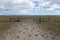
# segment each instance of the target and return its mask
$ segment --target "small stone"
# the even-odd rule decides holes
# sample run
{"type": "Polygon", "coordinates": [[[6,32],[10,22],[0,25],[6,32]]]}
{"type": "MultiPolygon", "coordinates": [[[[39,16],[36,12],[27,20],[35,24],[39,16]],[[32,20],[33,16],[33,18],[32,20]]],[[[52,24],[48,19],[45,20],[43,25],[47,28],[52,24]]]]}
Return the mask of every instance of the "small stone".
{"type": "Polygon", "coordinates": [[[30,38],[32,35],[29,35],[30,38]]]}
{"type": "Polygon", "coordinates": [[[19,36],[16,37],[19,38],[19,36]]]}
{"type": "Polygon", "coordinates": [[[55,34],[58,35],[60,34],[55,34]]]}
{"type": "Polygon", "coordinates": [[[39,36],[37,34],[34,36],[39,36]]]}
{"type": "Polygon", "coordinates": [[[54,39],[55,39],[55,37],[51,37],[54,39]]]}
{"type": "Polygon", "coordinates": [[[17,31],[20,32],[22,31],[17,31]]]}
{"type": "Polygon", "coordinates": [[[25,32],[22,33],[25,34],[25,32]]]}
{"type": "Polygon", "coordinates": [[[44,37],[44,35],[40,35],[43,37],[44,37]]]}
{"type": "Polygon", "coordinates": [[[32,28],[35,29],[35,27],[32,28]]]}
{"type": "Polygon", "coordinates": [[[52,32],[49,33],[52,34],[52,32]]]}
{"type": "Polygon", "coordinates": [[[37,32],[39,32],[38,30],[37,32]]]}
{"type": "Polygon", "coordinates": [[[48,38],[48,36],[45,37],[48,38]]]}
{"type": "Polygon", "coordinates": [[[28,28],[24,28],[27,30],[28,30],[28,28]]]}

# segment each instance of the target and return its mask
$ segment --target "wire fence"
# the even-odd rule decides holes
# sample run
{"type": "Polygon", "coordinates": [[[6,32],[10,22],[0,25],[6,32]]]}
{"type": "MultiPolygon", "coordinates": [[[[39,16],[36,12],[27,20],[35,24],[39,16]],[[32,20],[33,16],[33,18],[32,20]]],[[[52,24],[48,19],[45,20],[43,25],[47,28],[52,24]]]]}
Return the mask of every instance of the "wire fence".
{"type": "Polygon", "coordinates": [[[35,21],[42,22],[60,22],[60,17],[53,17],[49,16],[47,17],[30,17],[24,18],[26,17],[22,18],[22,17],[20,18],[16,17],[18,18],[11,18],[13,17],[9,18],[3,18],[1,19],[0,17],[0,22],[19,22],[23,20],[29,20],[27,19],[31,20],[31,19],[35,21]]]}

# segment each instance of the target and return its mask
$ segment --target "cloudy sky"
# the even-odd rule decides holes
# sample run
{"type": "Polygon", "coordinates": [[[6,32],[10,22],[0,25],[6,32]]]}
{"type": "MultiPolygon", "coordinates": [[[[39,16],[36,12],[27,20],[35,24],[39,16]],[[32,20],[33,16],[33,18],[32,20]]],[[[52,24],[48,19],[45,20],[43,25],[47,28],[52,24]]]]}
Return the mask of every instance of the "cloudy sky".
{"type": "Polygon", "coordinates": [[[60,0],[0,0],[0,15],[60,15],[60,0]]]}

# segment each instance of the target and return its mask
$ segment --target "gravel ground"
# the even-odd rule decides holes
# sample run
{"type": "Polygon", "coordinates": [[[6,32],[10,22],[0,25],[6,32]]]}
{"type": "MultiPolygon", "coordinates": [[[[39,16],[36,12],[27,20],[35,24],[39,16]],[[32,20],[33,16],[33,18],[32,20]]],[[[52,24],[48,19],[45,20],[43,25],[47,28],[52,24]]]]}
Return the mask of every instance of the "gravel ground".
{"type": "Polygon", "coordinates": [[[36,23],[34,21],[28,20],[26,21],[24,21],[18,22],[13,25],[12,24],[12,29],[8,30],[3,36],[3,37],[0,38],[0,40],[60,40],[60,37],[55,35],[56,34],[50,31],[48,31],[43,28],[41,27],[43,26],[40,26],[36,23]]]}

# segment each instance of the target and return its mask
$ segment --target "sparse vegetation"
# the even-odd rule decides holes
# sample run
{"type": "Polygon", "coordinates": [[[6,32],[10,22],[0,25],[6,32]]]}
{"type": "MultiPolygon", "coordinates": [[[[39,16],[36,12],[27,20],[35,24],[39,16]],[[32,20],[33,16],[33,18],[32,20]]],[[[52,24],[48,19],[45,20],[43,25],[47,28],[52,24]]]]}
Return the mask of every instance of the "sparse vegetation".
{"type": "Polygon", "coordinates": [[[40,24],[44,26],[46,26],[44,27],[50,30],[54,31],[58,33],[60,33],[60,16],[49,16],[51,17],[47,16],[0,16],[0,36],[6,31],[12,27],[10,25],[16,21],[17,22],[17,17],[19,20],[18,21],[21,20],[19,21],[26,19],[34,19],[36,21],[37,20],[39,24],[40,24]],[[14,19],[14,22],[10,20],[11,18],[14,19]],[[16,19],[16,20],[15,21],[15,19],[16,19]]]}
{"type": "Polygon", "coordinates": [[[60,22],[41,22],[38,24],[42,24],[41,25],[45,27],[43,28],[47,28],[47,29],[55,32],[59,34],[60,34],[60,22]]]}
{"type": "Polygon", "coordinates": [[[4,32],[8,31],[7,30],[11,28],[11,26],[10,25],[14,23],[11,22],[0,22],[0,36],[3,36],[1,35],[5,33],[4,32]]]}

